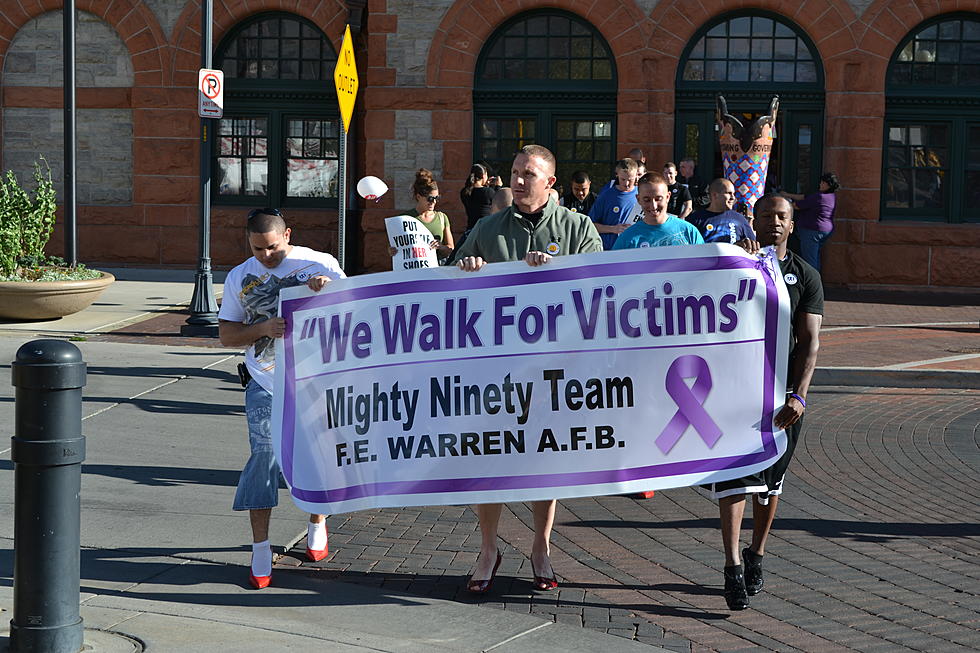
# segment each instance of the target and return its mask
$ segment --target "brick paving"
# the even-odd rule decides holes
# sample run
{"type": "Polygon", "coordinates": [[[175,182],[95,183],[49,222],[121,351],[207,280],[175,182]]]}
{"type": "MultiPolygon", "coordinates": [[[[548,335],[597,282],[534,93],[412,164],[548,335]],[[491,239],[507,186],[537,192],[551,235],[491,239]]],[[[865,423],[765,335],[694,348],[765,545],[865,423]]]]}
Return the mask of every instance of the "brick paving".
{"type": "Polygon", "coordinates": [[[826,293],[824,326],[858,326],[963,322],[971,323],[976,328],[980,322],[980,292],[970,293],[944,293],[940,291],[929,293],[870,291],[856,292],[830,288],[826,293]]]}
{"type": "Polygon", "coordinates": [[[972,492],[980,485],[980,391],[960,390],[823,388],[812,391],[805,432],[794,462],[765,559],[767,586],[746,612],[728,612],[721,594],[723,560],[715,504],[693,488],[662,491],[649,501],[616,496],[560,501],[553,540],[553,562],[562,583],[558,593],[535,592],[530,585],[531,512],[524,504],[508,504],[500,524],[504,561],[490,595],[474,598],[466,594],[465,583],[479,547],[476,518],[468,508],[455,506],[377,510],[330,517],[332,556],[318,564],[307,563],[296,548],[278,564],[304,567],[343,581],[370,584],[415,594],[534,614],[679,651],[879,651],[974,651],[980,649],[980,502],[972,492]]]}
{"type": "Polygon", "coordinates": [[[980,371],[980,296],[972,295],[888,293],[829,291],[826,302],[819,365],[846,367],[879,367],[971,355],[975,357],[918,366],[923,369],[980,371]]]}
{"type": "Polygon", "coordinates": [[[975,325],[971,327],[964,326],[904,327],[895,328],[885,327],[838,330],[825,330],[821,335],[821,349],[818,362],[819,366],[840,367],[881,367],[971,355],[959,361],[948,361],[929,365],[929,369],[955,369],[973,371],[980,370],[980,329],[975,325]]]}
{"type": "Polygon", "coordinates": [[[222,346],[216,337],[185,337],[180,334],[181,327],[186,323],[189,313],[181,310],[173,310],[103,334],[86,335],[86,340],[122,342],[133,344],[146,344],[179,346],[212,347],[218,348],[222,346]]]}

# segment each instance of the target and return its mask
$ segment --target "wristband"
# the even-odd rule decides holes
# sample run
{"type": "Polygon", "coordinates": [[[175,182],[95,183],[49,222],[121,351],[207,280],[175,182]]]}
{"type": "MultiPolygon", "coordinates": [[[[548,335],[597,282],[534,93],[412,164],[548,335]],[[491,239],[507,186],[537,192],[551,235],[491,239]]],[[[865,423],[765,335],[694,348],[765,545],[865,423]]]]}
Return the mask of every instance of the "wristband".
{"type": "Polygon", "coordinates": [[[788,396],[797,399],[801,404],[805,409],[806,407],[806,402],[803,397],[796,393],[788,393],[788,396]]]}

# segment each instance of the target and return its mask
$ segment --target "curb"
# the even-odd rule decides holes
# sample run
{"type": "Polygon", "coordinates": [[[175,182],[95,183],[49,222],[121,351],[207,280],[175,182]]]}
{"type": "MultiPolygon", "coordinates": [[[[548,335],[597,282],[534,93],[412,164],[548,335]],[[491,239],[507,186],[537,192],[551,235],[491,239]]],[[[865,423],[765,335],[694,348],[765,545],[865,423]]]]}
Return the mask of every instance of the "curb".
{"type": "Polygon", "coordinates": [[[876,368],[846,367],[818,367],[814,372],[811,384],[823,386],[849,386],[958,389],[980,389],[980,372],[961,370],[899,370],[876,368]]]}

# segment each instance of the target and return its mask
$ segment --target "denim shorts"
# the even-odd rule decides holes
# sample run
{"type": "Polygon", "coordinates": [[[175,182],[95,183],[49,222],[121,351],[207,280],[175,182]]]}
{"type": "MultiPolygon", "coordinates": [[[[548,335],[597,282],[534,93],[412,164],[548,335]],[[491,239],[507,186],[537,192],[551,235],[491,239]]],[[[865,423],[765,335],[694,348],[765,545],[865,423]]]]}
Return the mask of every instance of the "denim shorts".
{"type": "Polygon", "coordinates": [[[274,508],[278,503],[278,494],[281,472],[273,452],[271,433],[272,395],[252,379],[245,389],[245,404],[251,454],[241,474],[234,500],[233,509],[237,511],[274,508]]]}

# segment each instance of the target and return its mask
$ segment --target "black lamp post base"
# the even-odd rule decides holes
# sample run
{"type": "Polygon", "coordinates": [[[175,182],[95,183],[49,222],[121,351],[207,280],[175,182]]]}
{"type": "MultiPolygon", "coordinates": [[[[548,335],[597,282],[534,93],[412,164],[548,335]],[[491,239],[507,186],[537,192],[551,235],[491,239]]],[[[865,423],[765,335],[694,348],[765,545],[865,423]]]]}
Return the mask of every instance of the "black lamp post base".
{"type": "Polygon", "coordinates": [[[190,315],[181,329],[181,335],[186,336],[218,337],[218,319],[217,314],[218,308],[214,293],[209,260],[202,259],[201,265],[195,277],[195,284],[190,307],[190,315]]]}
{"type": "Polygon", "coordinates": [[[218,325],[216,324],[185,324],[181,326],[180,332],[182,336],[201,337],[218,337],[218,325]]]}

